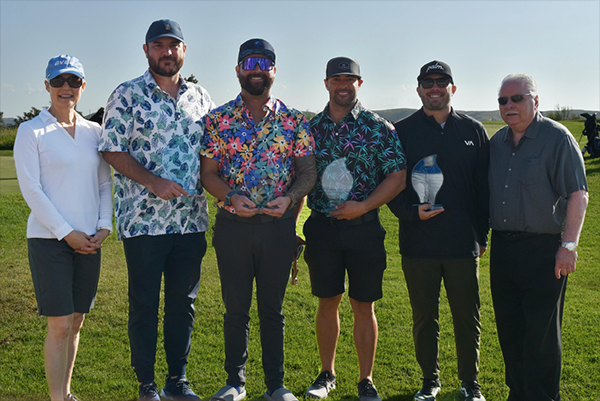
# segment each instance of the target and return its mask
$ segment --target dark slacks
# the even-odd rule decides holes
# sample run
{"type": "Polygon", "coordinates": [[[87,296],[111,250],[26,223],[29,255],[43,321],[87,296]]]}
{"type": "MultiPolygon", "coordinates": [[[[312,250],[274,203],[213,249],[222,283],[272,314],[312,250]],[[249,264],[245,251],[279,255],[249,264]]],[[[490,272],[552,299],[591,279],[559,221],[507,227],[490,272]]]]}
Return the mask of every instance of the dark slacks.
{"type": "Polygon", "coordinates": [[[562,356],[561,326],[567,278],[556,279],[554,271],[556,253],[560,244],[560,235],[542,235],[516,240],[508,240],[493,230],[490,260],[492,294],[499,339],[503,354],[505,365],[506,383],[510,390],[508,401],[532,401],[561,400],[559,392],[562,356]]]}
{"type": "Polygon", "coordinates": [[[153,380],[158,328],[158,313],[162,276],[164,272],[164,347],[170,376],[185,375],[195,312],[193,304],[197,296],[201,270],[201,261],[207,249],[205,232],[186,234],[174,234],[151,236],[146,235],[123,239],[129,279],[129,320],[128,327],[131,351],[131,363],[134,368],[139,382],[153,380]]]}
{"type": "Polygon", "coordinates": [[[224,218],[217,215],[214,231],[213,244],[216,252],[222,289],[222,296],[226,311],[224,315],[225,369],[228,375],[227,384],[238,385],[246,383],[245,368],[248,356],[249,323],[254,281],[256,281],[256,292],[262,350],[262,362],[267,388],[272,391],[283,386],[284,368],[284,331],[285,321],[282,311],[282,306],[293,257],[296,247],[295,220],[291,218],[278,219],[274,221],[254,224],[224,218]]]}
{"type": "Polygon", "coordinates": [[[478,372],[481,326],[480,321],[480,302],[478,276],[478,258],[442,259],[431,259],[402,257],[402,266],[406,280],[413,314],[413,335],[417,360],[426,379],[438,378],[440,373],[439,356],[439,303],[442,278],[443,279],[453,319],[459,379],[463,381],[477,380],[478,372]]]}

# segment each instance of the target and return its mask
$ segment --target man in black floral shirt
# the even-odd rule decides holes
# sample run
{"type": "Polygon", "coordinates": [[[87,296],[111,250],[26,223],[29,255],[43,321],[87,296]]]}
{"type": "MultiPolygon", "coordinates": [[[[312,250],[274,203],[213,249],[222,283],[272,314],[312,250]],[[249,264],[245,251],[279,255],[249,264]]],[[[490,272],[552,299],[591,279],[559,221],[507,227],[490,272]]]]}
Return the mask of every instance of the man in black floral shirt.
{"type": "Polygon", "coordinates": [[[317,338],[322,365],[320,374],[305,394],[312,398],[325,398],[335,386],[335,353],[340,330],[338,309],[345,290],[345,275],[347,270],[349,279],[349,296],[354,315],[354,336],[360,368],[358,391],[361,401],[381,401],[373,382],[372,374],[377,341],[377,322],[374,311],[374,302],[382,297],[382,277],[387,264],[384,243],[385,232],[379,221],[378,208],[395,197],[405,186],[405,160],[399,140],[391,123],[364,108],[356,97],[362,82],[359,65],[353,58],[337,57],[327,63],[325,85],[331,99],[325,109],[311,120],[311,132],[315,139],[316,159],[318,178],[315,186],[308,196],[308,205],[313,212],[303,227],[306,240],[305,259],[309,267],[313,294],[320,298],[316,319],[317,338]]]}

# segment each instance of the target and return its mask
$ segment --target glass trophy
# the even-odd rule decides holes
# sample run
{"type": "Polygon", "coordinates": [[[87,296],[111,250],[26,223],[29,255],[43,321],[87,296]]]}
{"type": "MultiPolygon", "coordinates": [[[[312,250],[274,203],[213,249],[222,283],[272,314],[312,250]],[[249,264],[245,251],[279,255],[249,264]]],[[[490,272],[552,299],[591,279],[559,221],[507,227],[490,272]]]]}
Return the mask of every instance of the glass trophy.
{"type": "Polygon", "coordinates": [[[165,149],[162,155],[162,166],[166,175],[167,176],[162,178],[167,178],[175,182],[184,188],[189,195],[197,194],[197,190],[196,186],[198,177],[193,180],[194,174],[190,173],[198,170],[198,158],[191,157],[189,163],[180,159],[180,152],[176,149],[165,149]]]}
{"type": "Polygon", "coordinates": [[[277,187],[284,185],[280,181],[279,169],[277,164],[273,163],[271,164],[267,163],[267,165],[261,168],[257,168],[252,171],[248,171],[243,176],[244,184],[246,195],[256,206],[259,209],[263,209],[268,208],[267,203],[277,198],[283,189],[277,187]]]}
{"type": "Polygon", "coordinates": [[[411,181],[413,187],[419,198],[421,204],[429,204],[432,206],[427,210],[438,210],[444,207],[440,204],[435,204],[435,198],[443,183],[443,174],[436,162],[437,155],[431,155],[423,158],[413,168],[411,181]]]}
{"type": "Polygon", "coordinates": [[[346,166],[346,157],[336,160],[327,166],[322,176],[321,183],[323,189],[329,200],[328,213],[333,211],[341,204],[346,201],[354,182],[353,176],[346,166]]]}

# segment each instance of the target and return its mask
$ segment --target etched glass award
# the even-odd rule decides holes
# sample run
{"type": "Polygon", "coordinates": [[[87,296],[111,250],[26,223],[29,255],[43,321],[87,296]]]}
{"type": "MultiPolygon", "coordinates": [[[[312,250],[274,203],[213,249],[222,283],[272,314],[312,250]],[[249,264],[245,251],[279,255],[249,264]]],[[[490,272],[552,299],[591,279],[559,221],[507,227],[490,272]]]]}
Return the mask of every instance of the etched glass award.
{"type": "Polygon", "coordinates": [[[444,208],[439,204],[435,204],[435,198],[443,183],[443,174],[436,162],[437,155],[431,155],[423,158],[413,168],[411,181],[413,187],[419,198],[421,204],[429,204],[432,206],[427,210],[436,210],[444,208]]]}
{"type": "Polygon", "coordinates": [[[323,189],[329,200],[329,207],[327,212],[335,211],[336,207],[346,201],[353,185],[354,180],[352,175],[346,165],[346,157],[336,160],[327,166],[322,176],[321,183],[323,189]]]}
{"type": "Polygon", "coordinates": [[[173,149],[166,148],[162,154],[162,166],[166,175],[167,176],[162,178],[167,178],[175,182],[185,189],[186,192],[190,195],[197,193],[197,185],[198,177],[194,177],[193,171],[199,171],[198,166],[199,161],[197,157],[183,153],[180,153],[177,148],[173,149]],[[189,160],[184,160],[181,158],[189,158],[189,160]]]}

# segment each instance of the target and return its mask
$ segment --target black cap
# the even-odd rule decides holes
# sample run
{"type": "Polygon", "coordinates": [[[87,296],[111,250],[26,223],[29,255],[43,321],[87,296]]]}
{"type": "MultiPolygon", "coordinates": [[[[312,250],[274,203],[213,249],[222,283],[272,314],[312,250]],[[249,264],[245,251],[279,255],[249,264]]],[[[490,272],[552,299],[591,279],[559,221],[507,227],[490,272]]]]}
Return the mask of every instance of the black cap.
{"type": "Polygon", "coordinates": [[[326,72],[326,80],[333,76],[340,75],[350,75],[355,76],[361,79],[360,71],[360,67],[357,61],[351,58],[347,57],[337,57],[332,59],[327,63],[326,72]]]}
{"type": "Polygon", "coordinates": [[[243,43],[240,47],[238,55],[238,64],[246,57],[253,54],[260,54],[265,56],[275,63],[275,52],[273,47],[270,43],[263,39],[258,38],[254,38],[247,41],[243,43]]]}
{"type": "Polygon", "coordinates": [[[417,79],[419,81],[424,78],[428,75],[437,74],[446,75],[453,81],[452,73],[449,65],[445,63],[440,61],[435,60],[426,64],[421,68],[420,73],[417,79]]]}
{"type": "Polygon", "coordinates": [[[184,42],[183,34],[181,29],[178,23],[172,20],[168,19],[164,19],[162,20],[158,20],[153,22],[149,28],[146,35],[146,43],[149,43],[163,37],[171,37],[177,39],[182,42],[184,42]]]}

